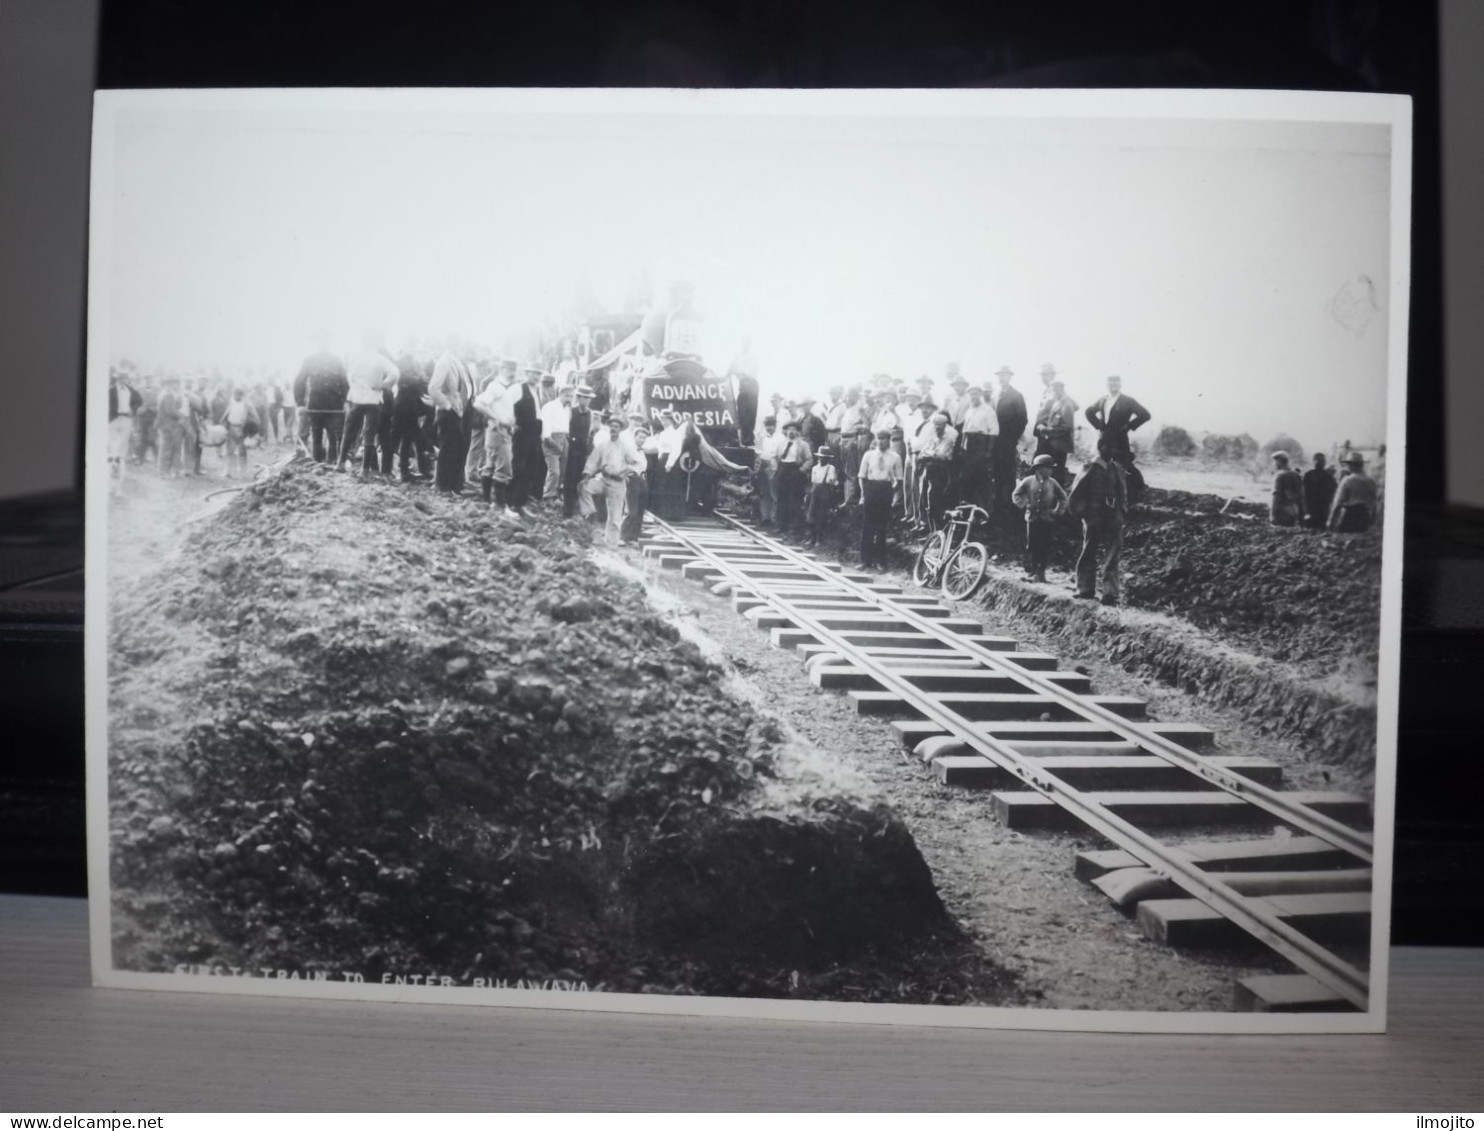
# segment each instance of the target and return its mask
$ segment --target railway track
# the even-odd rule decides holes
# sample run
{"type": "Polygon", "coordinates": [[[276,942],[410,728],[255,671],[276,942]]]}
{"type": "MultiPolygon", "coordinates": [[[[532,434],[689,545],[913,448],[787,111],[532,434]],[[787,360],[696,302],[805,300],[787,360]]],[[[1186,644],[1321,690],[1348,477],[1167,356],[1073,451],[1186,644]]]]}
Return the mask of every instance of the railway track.
{"type": "Polygon", "coordinates": [[[1370,936],[1372,865],[1369,804],[1361,797],[1336,792],[1284,790],[1281,764],[1214,753],[1215,735],[1200,726],[1148,720],[1142,699],[1097,694],[1086,675],[1060,670],[1056,656],[1019,650],[1011,638],[988,635],[980,621],[959,618],[934,594],[904,592],[896,584],[806,555],[735,519],[721,515],[679,523],[648,519],[643,554],[729,597],[737,611],[771,634],[773,646],[797,650],[815,687],[848,693],[859,714],[889,718],[895,733],[949,785],[991,790],[995,818],[1015,830],[1090,828],[1111,847],[1078,854],[1074,871],[1137,921],[1148,937],[1178,947],[1225,947],[1257,940],[1290,962],[1296,972],[1243,978],[1233,990],[1237,1009],[1283,1011],[1366,1010],[1370,983],[1363,963],[1370,936]]]}

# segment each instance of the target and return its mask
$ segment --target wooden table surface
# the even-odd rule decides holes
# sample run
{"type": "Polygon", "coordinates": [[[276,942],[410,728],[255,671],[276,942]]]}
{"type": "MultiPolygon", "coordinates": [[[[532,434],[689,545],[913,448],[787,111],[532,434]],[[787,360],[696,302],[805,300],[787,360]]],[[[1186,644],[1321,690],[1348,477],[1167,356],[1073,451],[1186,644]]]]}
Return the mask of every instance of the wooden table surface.
{"type": "Polygon", "coordinates": [[[1404,948],[1393,953],[1391,1032],[1385,1036],[1134,1036],[726,1021],[537,1010],[395,1005],[96,990],[89,985],[85,902],[0,895],[0,1110],[45,1112],[243,1110],[772,1109],[1225,1110],[1390,1110],[1421,1113],[1481,1111],[1484,1102],[1484,951],[1404,948]]]}

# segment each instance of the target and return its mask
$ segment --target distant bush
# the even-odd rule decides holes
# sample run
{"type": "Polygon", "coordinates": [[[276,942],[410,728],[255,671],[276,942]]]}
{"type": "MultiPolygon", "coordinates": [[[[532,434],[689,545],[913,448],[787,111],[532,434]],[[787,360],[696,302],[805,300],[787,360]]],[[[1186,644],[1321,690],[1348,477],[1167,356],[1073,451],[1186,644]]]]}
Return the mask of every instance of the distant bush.
{"type": "Polygon", "coordinates": [[[1286,452],[1292,460],[1299,461],[1303,456],[1305,449],[1297,440],[1283,433],[1279,433],[1261,446],[1261,454],[1269,457],[1276,452],[1286,452]]]}
{"type": "Polygon", "coordinates": [[[1187,431],[1179,426],[1164,425],[1152,443],[1153,454],[1160,456],[1187,457],[1195,455],[1198,450],[1198,445],[1187,431]]]}
{"type": "Polygon", "coordinates": [[[1257,441],[1248,434],[1236,435],[1223,435],[1211,433],[1204,437],[1201,442],[1201,455],[1209,461],[1242,464],[1250,462],[1258,453],[1259,447],[1257,441]]]}

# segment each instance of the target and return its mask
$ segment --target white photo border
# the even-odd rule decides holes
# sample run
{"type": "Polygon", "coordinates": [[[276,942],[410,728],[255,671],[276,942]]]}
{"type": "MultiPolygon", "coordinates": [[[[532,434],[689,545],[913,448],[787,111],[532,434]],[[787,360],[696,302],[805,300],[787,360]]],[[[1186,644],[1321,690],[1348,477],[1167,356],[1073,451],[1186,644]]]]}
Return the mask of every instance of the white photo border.
{"type": "Polygon", "coordinates": [[[1203,120],[1386,126],[1391,130],[1387,421],[1387,493],[1398,503],[1405,498],[1406,384],[1411,255],[1412,106],[1407,96],[1322,92],[1170,90],[675,90],[526,88],[492,90],[292,89],[100,91],[95,94],[92,149],[86,375],[85,498],[86,507],[85,660],[89,906],[92,975],[96,987],[294,998],[542,1008],[798,1022],[831,1022],[1058,1031],[1263,1034],[1378,1033],[1386,1028],[1401,642],[1402,508],[1394,505],[1384,525],[1375,778],[1373,891],[1368,1012],[1300,1014],[1071,1010],[787,1000],[508,989],[446,988],[123,971],[112,966],[108,799],[107,588],[109,479],[107,435],[115,139],[119,113],[136,110],[367,110],[519,114],[783,115],[962,118],[1203,120]]]}

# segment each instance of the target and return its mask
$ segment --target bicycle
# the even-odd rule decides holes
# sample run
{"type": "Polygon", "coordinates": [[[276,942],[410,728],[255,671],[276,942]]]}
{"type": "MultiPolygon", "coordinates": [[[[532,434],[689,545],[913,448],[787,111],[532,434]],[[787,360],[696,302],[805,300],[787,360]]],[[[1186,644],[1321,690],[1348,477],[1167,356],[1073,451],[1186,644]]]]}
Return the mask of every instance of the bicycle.
{"type": "Polygon", "coordinates": [[[987,523],[989,515],[982,507],[966,504],[954,508],[945,514],[943,525],[930,536],[920,550],[913,565],[912,576],[915,583],[923,587],[939,585],[944,596],[953,599],[963,599],[971,595],[982,582],[987,567],[989,552],[985,543],[973,539],[975,527],[987,523]]]}

